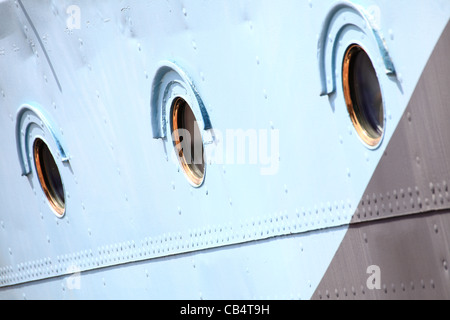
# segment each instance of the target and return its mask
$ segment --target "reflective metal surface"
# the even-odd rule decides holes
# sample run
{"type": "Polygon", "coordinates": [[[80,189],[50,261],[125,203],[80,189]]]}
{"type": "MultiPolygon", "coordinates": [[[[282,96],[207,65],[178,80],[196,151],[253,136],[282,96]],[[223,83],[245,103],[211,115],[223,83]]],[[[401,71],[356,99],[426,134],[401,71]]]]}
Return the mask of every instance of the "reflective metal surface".
{"type": "Polygon", "coordinates": [[[180,163],[189,181],[195,186],[200,186],[203,182],[205,175],[205,168],[203,150],[203,143],[200,131],[195,117],[189,104],[183,98],[178,98],[173,102],[172,113],[172,137],[180,163]]]}
{"type": "Polygon", "coordinates": [[[384,129],[384,111],[382,95],[376,72],[370,59],[366,52],[358,45],[352,45],[347,51],[344,59],[343,68],[343,83],[345,99],[350,116],[356,130],[363,141],[372,147],[376,146],[380,143],[384,129]]]}
{"type": "Polygon", "coordinates": [[[34,157],[36,169],[40,184],[48,200],[50,205],[57,216],[62,217],[65,212],[65,201],[64,188],[58,168],[52,155],[48,147],[44,141],[40,139],[36,139],[34,143],[34,157]]]}

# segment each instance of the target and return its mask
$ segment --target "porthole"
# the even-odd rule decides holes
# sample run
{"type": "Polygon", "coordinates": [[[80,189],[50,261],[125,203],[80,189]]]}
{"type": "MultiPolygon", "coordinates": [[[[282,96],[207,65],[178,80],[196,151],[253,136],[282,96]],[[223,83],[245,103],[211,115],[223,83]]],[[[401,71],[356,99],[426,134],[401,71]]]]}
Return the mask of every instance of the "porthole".
{"type": "Polygon", "coordinates": [[[204,148],[201,133],[194,114],[188,103],[182,98],[178,97],[172,102],[171,117],[172,138],[177,157],[184,172],[190,183],[195,187],[200,187],[203,183],[205,175],[204,148]]]}
{"type": "Polygon", "coordinates": [[[33,147],[34,159],[38,178],[43,191],[50,205],[54,212],[58,217],[62,217],[65,213],[65,194],[61,176],[52,154],[46,143],[41,139],[37,138],[34,143],[33,147]]]}
{"type": "Polygon", "coordinates": [[[376,72],[370,58],[363,48],[355,44],[349,47],[345,54],[343,66],[343,85],[345,100],[350,117],[357,132],[361,139],[370,147],[375,147],[379,145],[383,137],[385,122],[384,108],[381,90],[376,72]]]}

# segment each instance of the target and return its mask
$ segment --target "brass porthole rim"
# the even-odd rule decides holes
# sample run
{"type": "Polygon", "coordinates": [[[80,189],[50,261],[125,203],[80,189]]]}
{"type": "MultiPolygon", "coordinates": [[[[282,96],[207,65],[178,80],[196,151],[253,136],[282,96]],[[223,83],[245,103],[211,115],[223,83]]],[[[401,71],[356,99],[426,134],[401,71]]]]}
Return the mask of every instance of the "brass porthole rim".
{"type": "MultiPolygon", "coordinates": [[[[171,115],[172,135],[173,142],[176,154],[182,169],[188,180],[192,186],[197,188],[202,186],[204,182],[206,173],[206,164],[203,158],[203,170],[200,175],[192,169],[185,157],[181,147],[181,138],[179,134],[179,129],[184,129],[180,126],[179,119],[179,113],[181,112],[181,108],[183,104],[190,108],[192,113],[193,111],[190,105],[184,98],[180,97],[176,97],[172,103],[171,115]],[[182,156],[179,155],[182,154],[182,156]]],[[[202,151],[202,157],[204,157],[203,150],[202,151]]],[[[203,142],[201,147],[203,148],[203,142]]]]}
{"type": "MultiPolygon", "coordinates": [[[[362,140],[368,147],[375,148],[380,145],[384,135],[385,120],[383,120],[383,129],[381,134],[375,137],[370,134],[367,129],[363,126],[358,117],[357,110],[359,111],[359,107],[353,100],[352,90],[350,82],[350,75],[351,69],[352,59],[354,55],[362,51],[370,58],[366,51],[360,45],[356,44],[351,44],[347,49],[344,57],[343,66],[342,79],[343,77],[343,86],[344,96],[348,112],[354,127],[358,134],[358,135],[362,140]]],[[[383,107],[383,114],[384,112],[384,101],[382,101],[383,107]]]]}
{"type": "MultiPolygon", "coordinates": [[[[66,211],[65,204],[61,204],[61,203],[50,189],[49,183],[47,181],[46,176],[43,169],[45,165],[42,162],[41,156],[44,145],[51,154],[50,150],[48,146],[43,139],[38,138],[34,141],[33,148],[33,152],[36,170],[41,187],[45,195],[52,210],[58,218],[62,218],[65,214],[66,211]]],[[[65,196],[64,188],[61,175],[58,168],[58,173],[60,178],[63,190],[65,196]]],[[[61,200],[65,202],[65,198],[61,200]]]]}

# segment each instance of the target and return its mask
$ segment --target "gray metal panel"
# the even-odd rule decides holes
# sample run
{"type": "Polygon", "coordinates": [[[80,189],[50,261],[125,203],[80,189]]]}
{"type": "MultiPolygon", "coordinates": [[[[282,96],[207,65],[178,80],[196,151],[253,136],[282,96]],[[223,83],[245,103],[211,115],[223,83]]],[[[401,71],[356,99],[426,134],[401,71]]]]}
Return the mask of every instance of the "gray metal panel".
{"type": "Polygon", "coordinates": [[[351,225],[340,247],[315,293],[313,299],[450,299],[450,277],[448,268],[450,235],[450,198],[449,193],[450,173],[450,128],[447,123],[450,118],[450,61],[448,57],[450,50],[450,25],[447,26],[426,67],[408,106],[367,188],[364,196],[352,220],[351,225]],[[373,288],[368,281],[372,274],[368,268],[372,266],[380,267],[376,275],[382,286],[373,288]]]}
{"type": "Polygon", "coordinates": [[[449,186],[450,182],[450,128],[447,123],[450,118],[450,61],[448,57],[450,50],[450,26],[447,26],[419,82],[408,106],[370,182],[354,216],[351,222],[359,222],[382,218],[449,208],[450,204],[449,186]]]}
{"type": "Polygon", "coordinates": [[[344,240],[326,274],[312,299],[450,299],[450,279],[448,267],[449,260],[450,220],[450,211],[440,212],[418,216],[407,216],[353,225],[349,229],[344,240]],[[369,287],[367,283],[372,274],[367,272],[370,266],[378,266],[380,271],[379,275],[380,283],[379,289],[369,287]]]}

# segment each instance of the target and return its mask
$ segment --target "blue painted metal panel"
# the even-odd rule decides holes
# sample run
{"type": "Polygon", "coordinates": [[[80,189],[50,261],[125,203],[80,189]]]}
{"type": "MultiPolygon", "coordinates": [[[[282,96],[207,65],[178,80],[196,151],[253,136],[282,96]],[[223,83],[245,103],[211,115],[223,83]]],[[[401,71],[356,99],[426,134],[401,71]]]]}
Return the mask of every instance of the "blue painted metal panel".
{"type": "MultiPolygon", "coordinates": [[[[104,297],[151,298],[309,298],[336,251],[367,184],[405,108],[431,52],[450,16],[449,1],[377,1],[336,2],[332,1],[142,1],[16,1],[0,1],[0,132],[2,136],[0,166],[0,296],[6,298],[100,298],[104,297]],[[191,187],[174,157],[164,120],[151,104],[158,84],[168,66],[178,74],[185,96],[198,104],[197,119],[202,119],[208,176],[200,189],[191,187]],[[368,149],[357,137],[347,113],[340,83],[340,62],[349,43],[357,42],[366,47],[375,65],[383,93],[386,112],[385,139],[378,149],[368,149]],[[66,215],[61,219],[52,214],[34,169],[24,171],[15,130],[21,119],[20,107],[32,101],[40,106],[40,112],[51,117],[55,147],[63,139],[67,160],[59,167],[66,192],[66,215]],[[243,164],[238,159],[240,131],[246,138],[247,146],[243,164]],[[81,271],[81,286],[70,286],[71,276],[81,271]],[[359,28],[338,26],[348,16],[359,28]],[[71,17],[66,12],[74,4],[79,16],[71,17]],[[46,280],[18,287],[35,280],[46,280]],[[162,66],[160,61],[173,61],[162,66]]],[[[23,152],[33,153],[29,145],[23,152]]]]}

